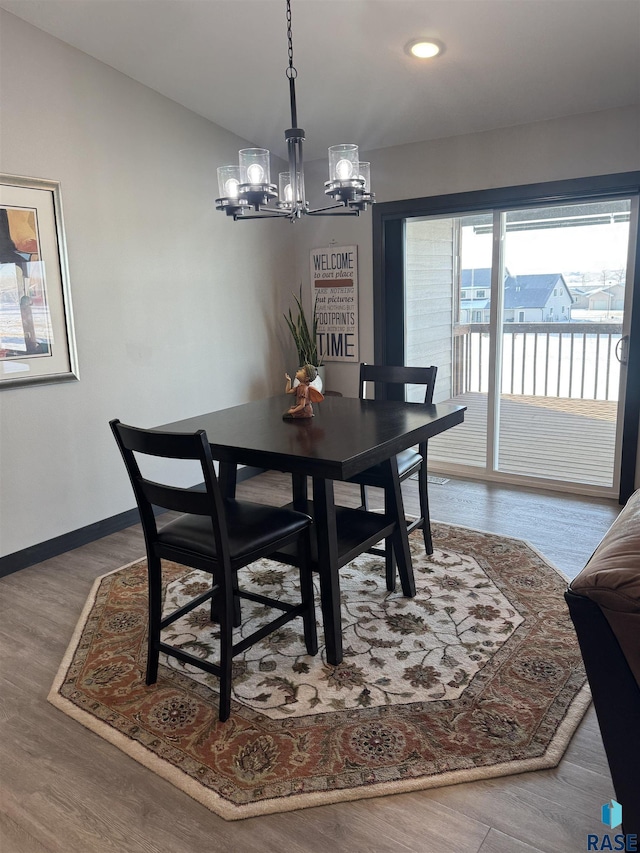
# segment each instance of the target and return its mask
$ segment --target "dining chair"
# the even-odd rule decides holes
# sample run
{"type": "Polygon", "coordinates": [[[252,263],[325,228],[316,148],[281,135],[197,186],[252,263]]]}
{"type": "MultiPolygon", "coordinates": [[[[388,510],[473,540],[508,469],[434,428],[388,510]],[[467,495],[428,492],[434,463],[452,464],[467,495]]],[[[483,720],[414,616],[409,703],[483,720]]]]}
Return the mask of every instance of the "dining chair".
{"type": "Polygon", "coordinates": [[[226,721],[230,714],[233,658],[294,618],[302,615],[306,650],[310,656],[318,651],[310,551],[310,516],[294,510],[223,498],[215,471],[209,443],[204,429],[192,434],[142,429],[126,425],[115,419],[110,424],[130,478],[140,514],[147,552],[149,625],[146,682],[149,686],[157,681],[160,651],[219,677],[220,683],[219,720],[226,721]],[[238,570],[263,557],[277,559],[278,549],[296,543],[295,555],[287,554],[287,562],[296,566],[300,573],[300,604],[281,601],[239,587],[238,570]],[[217,663],[193,655],[162,641],[161,632],[178,619],[208,601],[220,628],[220,655],[217,663]],[[212,575],[212,587],[168,615],[163,615],[162,559],[206,572],[212,575]],[[146,478],[139,467],[144,457],[184,460],[194,460],[200,463],[204,484],[194,488],[180,487],[146,478]],[[238,642],[233,642],[233,627],[239,623],[241,598],[283,611],[280,615],[238,642]],[[179,517],[161,526],[157,523],[154,507],[181,513],[179,517]]]}
{"type": "MultiPolygon", "coordinates": [[[[366,399],[366,382],[376,383],[375,394],[381,393],[379,398],[389,398],[389,389],[393,386],[402,388],[400,399],[405,399],[406,385],[417,385],[424,386],[424,405],[432,405],[437,370],[437,366],[419,367],[373,365],[361,362],[359,380],[359,398],[366,399]]],[[[407,533],[422,527],[426,555],[433,554],[433,546],[430,523],[427,481],[427,441],[419,444],[418,449],[410,448],[401,452],[396,457],[400,482],[417,473],[420,507],[420,517],[407,523],[407,533]]],[[[368,510],[368,502],[366,490],[368,486],[383,488],[385,480],[381,466],[377,465],[367,469],[348,481],[360,484],[361,498],[361,508],[368,510]]],[[[386,573],[387,587],[391,592],[395,587],[395,569],[392,552],[386,547],[386,573]]],[[[377,550],[373,553],[384,553],[377,550]]]]}

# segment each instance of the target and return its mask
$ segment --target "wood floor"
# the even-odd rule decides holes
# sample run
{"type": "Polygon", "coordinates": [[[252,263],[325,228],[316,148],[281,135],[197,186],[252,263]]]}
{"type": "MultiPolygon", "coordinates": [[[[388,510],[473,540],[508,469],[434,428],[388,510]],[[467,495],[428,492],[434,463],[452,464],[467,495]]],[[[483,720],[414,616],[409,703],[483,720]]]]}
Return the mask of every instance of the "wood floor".
{"type": "MultiPolygon", "coordinates": [[[[606,487],[613,485],[617,402],[518,395],[502,395],[500,412],[500,436],[498,468],[501,472],[606,487]]],[[[452,398],[446,402],[467,406],[464,423],[430,440],[429,456],[432,468],[452,463],[484,468],[486,463],[487,425],[487,394],[469,392],[452,398]]]]}
{"type": "MultiPolygon", "coordinates": [[[[558,768],[420,792],[321,807],[227,823],[47,703],[45,699],[95,577],[143,555],[143,541],[138,526],[0,579],[0,853],[108,853],[203,853],[285,853],[408,853],[583,853],[588,833],[600,833],[600,806],[614,795],[593,708],[588,711],[558,768]]],[[[613,502],[452,480],[430,487],[432,518],[528,539],[569,576],[577,573],[620,509],[613,502]]],[[[288,497],[288,485],[281,475],[268,473],[240,485],[243,496],[280,504],[288,497]]],[[[417,510],[417,483],[408,480],[403,486],[407,513],[417,510]]],[[[356,498],[354,488],[337,485],[336,491],[343,503],[356,498]]]]}

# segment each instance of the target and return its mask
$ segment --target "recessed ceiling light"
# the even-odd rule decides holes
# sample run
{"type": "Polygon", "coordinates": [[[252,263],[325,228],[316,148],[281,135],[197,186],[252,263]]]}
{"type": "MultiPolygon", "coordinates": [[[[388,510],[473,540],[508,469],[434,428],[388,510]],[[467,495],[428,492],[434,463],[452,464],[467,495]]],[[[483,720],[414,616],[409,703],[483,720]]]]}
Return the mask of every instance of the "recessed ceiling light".
{"type": "Polygon", "coordinates": [[[405,46],[405,52],[410,55],[422,59],[432,58],[438,55],[442,52],[444,46],[438,41],[431,39],[414,39],[405,46]]]}

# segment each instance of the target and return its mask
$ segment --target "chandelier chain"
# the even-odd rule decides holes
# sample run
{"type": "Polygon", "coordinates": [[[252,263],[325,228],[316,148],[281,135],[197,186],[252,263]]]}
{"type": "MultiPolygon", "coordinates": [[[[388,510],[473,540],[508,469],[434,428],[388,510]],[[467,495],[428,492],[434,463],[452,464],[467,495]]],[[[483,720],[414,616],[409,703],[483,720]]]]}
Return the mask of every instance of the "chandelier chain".
{"type": "Polygon", "coordinates": [[[289,65],[285,75],[290,79],[297,77],[297,70],[293,64],[293,53],[292,30],[292,25],[291,4],[290,0],[287,0],[286,16],[287,24],[288,53],[289,65]]]}

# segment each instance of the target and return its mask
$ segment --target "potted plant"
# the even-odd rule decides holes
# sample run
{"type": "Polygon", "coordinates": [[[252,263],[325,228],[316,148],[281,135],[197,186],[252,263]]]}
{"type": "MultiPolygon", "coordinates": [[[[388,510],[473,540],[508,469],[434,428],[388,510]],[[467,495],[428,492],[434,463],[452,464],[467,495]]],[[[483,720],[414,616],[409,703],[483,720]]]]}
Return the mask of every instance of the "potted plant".
{"type": "Polygon", "coordinates": [[[302,303],[302,285],[298,295],[293,294],[298,314],[294,316],[291,307],[284,317],[293,338],[298,357],[298,367],[307,364],[313,365],[317,369],[322,366],[322,358],[318,352],[316,336],[317,332],[317,310],[314,302],[311,324],[307,320],[302,303]]]}

